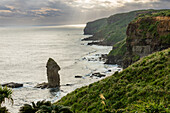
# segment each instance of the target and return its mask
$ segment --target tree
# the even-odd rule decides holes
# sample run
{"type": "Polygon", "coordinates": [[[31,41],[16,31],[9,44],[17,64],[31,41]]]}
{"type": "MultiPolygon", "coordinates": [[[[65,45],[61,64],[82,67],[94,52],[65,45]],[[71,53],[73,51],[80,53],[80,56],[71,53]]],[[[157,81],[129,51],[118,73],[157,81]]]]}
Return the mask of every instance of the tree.
{"type": "Polygon", "coordinates": [[[74,113],[67,107],[59,105],[54,105],[48,106],[42,105],[44,106],[41,106],[40,110],[39,110],[35,113],[74,113]]]}
{"type": "Polygon", "coordinates": [[[27,104],[23,104],[25,105],[20,108],[20,113],[72,113],[72,112],[68,107],[57,105],[53,105],[50,101],[46,101],[44,99],[43,101],[39,101],[35,104],[33,101],[31,105],[27,104]]]}

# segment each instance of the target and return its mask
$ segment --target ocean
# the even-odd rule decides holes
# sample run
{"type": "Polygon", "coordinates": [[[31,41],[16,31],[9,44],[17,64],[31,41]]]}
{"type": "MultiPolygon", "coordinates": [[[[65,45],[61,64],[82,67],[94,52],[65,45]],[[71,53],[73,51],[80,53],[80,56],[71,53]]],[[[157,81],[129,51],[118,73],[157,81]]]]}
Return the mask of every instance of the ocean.
{"type": "Polygon", "coordinates": [[[102,79],[103,78],[92,78],[88,76],[92,73],[97,72],[103,73],[108,76],[120,69],[117,65],[105,65],[104,62],[99,60],[99,56],[102,54],[107,54],[113,48],[110,46],[98,46],[94,45],[92,46],[88,46],[86,41],[80,41],[84,38],[89,36],[83,36],[83,30],[86,25],[67,25],[63,26],[44,26],[22,27],[0,27],[0,84],[12,82],[21,83],[25,85],[21,88],[17,88],[13,89],[13,94],[14,104],[12,105],[7,102],[4,105],[8,108],[11,113],[17,113],[19,109],[22,105],[26,103],[30,104],[32,101],[47,100],[54,102],[77,88],[84,86],[102,79]],[[59,72],[61,81],[60,91],[51,91],[51,89],[38,89],[33,87],[39,83],[47,82],[46,65],[48,58],[53,58],[58,64],[62,68],[59,72]],[[81,78],[75,78],[76,75],[84,76],[81,78]],[[66,86],[66,84],[71,84],[70,86],[66,86]]]}

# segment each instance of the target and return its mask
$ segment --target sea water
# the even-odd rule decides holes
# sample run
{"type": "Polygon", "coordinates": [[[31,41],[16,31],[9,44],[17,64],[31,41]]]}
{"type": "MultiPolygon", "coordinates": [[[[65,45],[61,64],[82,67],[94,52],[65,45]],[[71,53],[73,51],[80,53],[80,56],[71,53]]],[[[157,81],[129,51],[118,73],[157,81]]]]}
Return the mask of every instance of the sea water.
{"type": "Polygon", "coordinates": [[[89,76],[91,73],[98,72],[104,73],[108,76],[120,69],[115,65],[104,65],[104,63],[97,58],[102,54],[106,54],[110,51],[112,47],[106,46],[88,46],[86,42],[80,40],[88,36],[83,36],[83,31],[84,25],[66,25],[64,26],[45,26],[23,27],[1,27],[0,30],[0,84],[12,82],[21,83],[25,85],[21,88],[17,88],[13,89],[12,97],[14,100],[14,104],[10,105],[7,101],[4,105],[8,107],[8,108],[11,113],[17,113],[19,109],[23,104],[27,103],[29,104],[34,101],[45,100],[49,100],[54,102],[77,88],[87,85],[96,81],[100,80],[100,78],[92,78],[89,76]],[[58,64],[62,68],[59,72],[61,79],[61,86],[59,91],[51,91],[51,89],[38,89],[33,87],[38,83],[47,82],[46,65],[48,58],[53,58],[58,64]],[[81,78],[75,78],[76,75],[84,76],[81,78]],[[109,69],[113,72],[108,72],[109,69]],[[65,84],[69,84],[68,86],[65,84]]]}

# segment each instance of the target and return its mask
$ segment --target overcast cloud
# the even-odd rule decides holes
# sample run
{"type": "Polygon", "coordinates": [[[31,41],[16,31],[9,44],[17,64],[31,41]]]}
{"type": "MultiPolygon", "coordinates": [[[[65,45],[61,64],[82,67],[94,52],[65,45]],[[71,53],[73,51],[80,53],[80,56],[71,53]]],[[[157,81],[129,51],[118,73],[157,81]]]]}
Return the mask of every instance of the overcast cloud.
{"type": "Polygon", "coordinates": [[[94,20],[100,18],[109,16],[116,13],[125,12],[134,10],[145,9],[169,9],[170,7],[170,0],[0,0],[0,25],[47,25],[68,24],[79,24],[94,20]]]}

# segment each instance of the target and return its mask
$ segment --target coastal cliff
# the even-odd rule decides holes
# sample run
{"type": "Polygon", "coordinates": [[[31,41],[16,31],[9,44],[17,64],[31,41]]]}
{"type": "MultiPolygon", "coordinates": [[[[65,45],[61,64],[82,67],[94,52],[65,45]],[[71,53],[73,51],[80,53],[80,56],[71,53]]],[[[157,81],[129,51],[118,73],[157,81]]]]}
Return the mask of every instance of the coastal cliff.
{"type": "Polygon", "coordinates": [[[170,10],[166,10],[168,11],[162,11],[155,13],[147,13],[143,15],[141,15],[134,20],[128,25],[126,33],[127,37],[124,41],[123,43],[119,43],[113,46],[113,48],[111,52],[109,53],[107,62],[105,63],[114,64],[118,64],[124,67],[125,68],[129,66],[131,64],[143,57],[154,52],[159,51],[160,51],[169,47],[170,47],[170,18],[169,14],[170,10]]]}
{"type": "Polygon", "coordinates": [[[88,22],[84,30],[84,35],[93,35],[101,29],[106,26],[107,22],[106,18],[102,18],[104,19],[95,20],[97,21],[88,22]]]}
{"type": "Polygon", "coordinates": [[[87,23],[87,24],[84,30],[84,34],[88,34],[93,35],[93,36],[86,39],[84,40],[98,40],[98,42],[96,43],[91,43],[94,44],[105,45],[112,46],[118,42],[125,39],[126,37],[126,30],[128,26],[129,23],[137,17],[142,14],[144,14],[149,13],[149,14],[153,12],[157,12],[157,10],[136,10],[138,11],[133,11],[125,13],[121,13],[113,15],[107,18],[98,20],[91,22],[87,23]]]}
{"type": "MultiPolygon", "coordinates": [[[[104,45],[111,46],[116,43],[122,40],[126,37],[126,30],[128,23],[132,21],[135,17],[136,14],[138,14],[134,11],[135,12],[122,13],[113,15],[107,18],[106,17],[106,22],[104,27],[96,26],[96,28],[90,27],[88,23],[87,22],[87,26],[86,26],[84,31],[88,31],[85,29],[90,29],[92,33],[93,30],[93,36],[86,39],[87,40],[96,40],[99,42],[95,43],[91,43],[93,44],[104,45]],[[97,33],[95,29],[99,29],[97,31],[97,33]]],[[[92,22],[94,23],[90,23],[94,25],[97,24],[97,21],[92,22]]],[[[87,34],[87,32],[84,33],[87,34]]]]}

